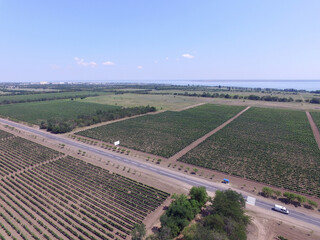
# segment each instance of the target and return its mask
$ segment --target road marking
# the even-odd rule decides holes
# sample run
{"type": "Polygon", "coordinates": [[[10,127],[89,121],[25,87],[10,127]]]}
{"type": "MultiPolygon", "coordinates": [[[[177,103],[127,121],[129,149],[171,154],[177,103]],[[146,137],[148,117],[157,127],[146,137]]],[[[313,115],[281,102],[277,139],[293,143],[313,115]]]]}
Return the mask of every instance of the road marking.
{"type": "Polygon", "coordinates": [[[251,205],[255,206],[256,198],[255,198],[248,196],[247,199],[246,203],[251,205]]]}

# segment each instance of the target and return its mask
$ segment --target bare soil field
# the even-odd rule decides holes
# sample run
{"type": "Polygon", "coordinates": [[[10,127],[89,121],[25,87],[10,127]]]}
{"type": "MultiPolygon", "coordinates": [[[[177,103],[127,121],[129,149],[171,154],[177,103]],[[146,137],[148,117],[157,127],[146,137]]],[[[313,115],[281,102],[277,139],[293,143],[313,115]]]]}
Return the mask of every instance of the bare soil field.
{"type": "Polygon", "coordinates": [[[316,229],[312,226],[303,223],[298,221],[285,218],[280,214],[275,212],[270,213],[262,209],[257,209],[252,206],[247,204],[247,213],[252,219],[252,223],[249,225],[247,239],[250,240],[276,240],[278,236],[284,237],[290,240],[320,240],[320,230],[316,229]]]}

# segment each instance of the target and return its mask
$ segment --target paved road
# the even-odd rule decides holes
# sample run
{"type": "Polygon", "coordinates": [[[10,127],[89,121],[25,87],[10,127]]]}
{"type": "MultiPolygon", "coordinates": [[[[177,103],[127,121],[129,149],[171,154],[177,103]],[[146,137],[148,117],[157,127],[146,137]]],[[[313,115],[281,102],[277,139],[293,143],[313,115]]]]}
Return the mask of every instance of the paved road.
{"type": "MultiPolygon", "coordinates": [[[[69,140],[58,135],[56,135],[26,126],[10,121],[4,119],[0,119],[0,123],[6,124],[10,126],[36,134],[46,138],[58,141],[61,143],[68,145],[97,154],[108,157],[131,166],[135,166],[161,175],[170,178],[189,184],[193,186],[204,186],[209,191],[223,190],[228,189],[217,186],[214,186],[214,183],[206,183],[197,180],[187,175],[181,175],[174,172],[170,170],[165,170],[158,167],[154,167],[147,164],[143,163],[127,158],[124,156],[120,156],[94,148],[88,145],[82,143],[69,140]]],[[[293,218],[315,225],[320,227],[320,218],[312,217],[294,210],[288,208],[290,212],[287,216],[293,218]]],[[[256,199],[255,206],[268,210],[272,211],[273,205],[267,202],[256,199]]],[[[248,196],[243,196],[246,198],[248,196]]]]}

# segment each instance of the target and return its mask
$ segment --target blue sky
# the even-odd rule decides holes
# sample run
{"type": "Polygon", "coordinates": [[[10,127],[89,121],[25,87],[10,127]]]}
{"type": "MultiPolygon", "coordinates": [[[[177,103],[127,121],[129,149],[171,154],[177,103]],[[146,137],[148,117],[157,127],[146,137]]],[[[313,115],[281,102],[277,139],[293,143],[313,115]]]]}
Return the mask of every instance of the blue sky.
{"type": "Polygon", "coordinates": [[[320,0],[239,0],[230,1],[200,0],[196,1],[186,0],[164,0],[160,1],[140,0],[131,1],[127,0],[94,0],[88,1],[82,0],[72,1],[0,0],[0,81],[108,81],[113,80],[126,81],[190,80],[271,79],[320,79],[320,0]]]}

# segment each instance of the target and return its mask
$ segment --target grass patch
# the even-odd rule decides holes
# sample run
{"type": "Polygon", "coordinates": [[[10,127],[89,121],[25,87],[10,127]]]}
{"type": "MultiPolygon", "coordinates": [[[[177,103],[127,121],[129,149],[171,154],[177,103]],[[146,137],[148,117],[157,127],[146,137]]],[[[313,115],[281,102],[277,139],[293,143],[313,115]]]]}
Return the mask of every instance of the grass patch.
{"type": "Polygon", "coordinates": [[[137,150],[146,152],[165,157],[170,157],[194,141],[215,128],[241,111],[245,107],[233,106],[225,106],[208,104],[194,108],[179,112],[166,112],[154,115],[149,115],[123,121],[87,130],[77,133],[79,135],[108,142],[114,142],[120,139],[120,145],[137,150]]]}
{"type": "Polygon", "coordinates": [[[301,111],[284,110],[261,108],[251,108],[246,112],[226,127],[183,156],[179,161],[196,165],[224,172],[238,176],[299,192],[320,197],[320,174],[318,170],[320,166],[320,153],[318,149],[305,113],[301,111]]]}
{"type": "Polygon", "coordinates": [[[119,94],[117,95],[103,95],[95,97],[92,97],[81,100],[83,102],[97,103],[104,104],[117,105],[127,107],[145,106],[148,105],[153,106],[157,108],[157,110],[175,110],[197,104],[197,103],[206,102],[206,100],[194,97],[177,96],[169,95],[160,95],[138,94],[119,94]]]}

